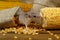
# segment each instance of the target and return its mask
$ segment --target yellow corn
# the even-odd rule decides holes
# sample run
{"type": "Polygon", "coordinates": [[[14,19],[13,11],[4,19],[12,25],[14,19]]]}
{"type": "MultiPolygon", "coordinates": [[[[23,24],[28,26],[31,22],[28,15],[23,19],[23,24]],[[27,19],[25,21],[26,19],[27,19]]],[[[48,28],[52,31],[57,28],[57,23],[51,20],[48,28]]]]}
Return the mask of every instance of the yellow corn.
{"type": "Polygon", "coordinates": [[[45,23],[44,27],[49,28],[60,28],[60,8],[58,8],[52,7],[54,8],[47,7],[49,8],[45,8],[41,9],[42,15],[45,20],[45,22],[44,25],[45,23]]]}
{"type": "Polygon", "coordinates": [[[19,6],[23,9],[22,10],[26,12],[28,11],[30,11],[28,10],[32,8],[32,4],[30,4],[19,2],[8,2],[0,1],[0,10],[5,9],[6,9],[14,7],[19,6]]]}
{"type": "Polygon", "coordinates": [[[8,1],[11,2],[9,1],[19,2],[21,0],[2,0],[4,1],[8,1]]]}

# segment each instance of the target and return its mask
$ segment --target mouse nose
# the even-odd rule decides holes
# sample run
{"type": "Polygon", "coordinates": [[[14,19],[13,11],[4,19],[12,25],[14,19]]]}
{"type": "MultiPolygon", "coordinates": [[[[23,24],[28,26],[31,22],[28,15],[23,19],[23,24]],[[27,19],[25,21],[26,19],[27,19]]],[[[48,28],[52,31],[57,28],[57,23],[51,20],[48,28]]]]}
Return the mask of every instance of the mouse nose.
{"type": "Polygon", "coordinates": [[[37,18],[41,18],[41,16],[37,16],[37,18]]]}

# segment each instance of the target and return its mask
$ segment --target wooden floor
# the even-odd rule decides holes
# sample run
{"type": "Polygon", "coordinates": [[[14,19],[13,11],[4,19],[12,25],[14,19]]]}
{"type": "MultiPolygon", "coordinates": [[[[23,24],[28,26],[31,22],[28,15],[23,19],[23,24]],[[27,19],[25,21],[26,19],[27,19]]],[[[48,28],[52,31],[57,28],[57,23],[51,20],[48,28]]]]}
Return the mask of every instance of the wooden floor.
{"type": "MultiPolygon", "coordinates": [[[[53,36],[52,36],[46,32],[40,32],[40,34],[38,35],[29,35],[19,34],[9,33],[4,36],[1,34],[0,35],[0,40],[29,40],[30,37],[32,40],[48,40],[48,38],[52,38],[52,40],[60,40],[60,39],[57,39],[53,36]],[[17,39],[14,38],[14,36],[17,36],[17,39]]],[[[57,32],[57,34],[60,38],[60,31],[51,31],[54,32],[55,35],[57,32]]]]}

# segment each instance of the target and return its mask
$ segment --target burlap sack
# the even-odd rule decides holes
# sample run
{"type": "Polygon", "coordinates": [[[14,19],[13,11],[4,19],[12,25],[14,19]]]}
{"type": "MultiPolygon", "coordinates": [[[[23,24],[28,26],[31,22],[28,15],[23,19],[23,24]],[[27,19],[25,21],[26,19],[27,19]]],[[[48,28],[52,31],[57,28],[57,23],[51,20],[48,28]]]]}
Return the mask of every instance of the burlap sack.
{"type": "Polygon", "coordinates": [[[15,7],[13,8],[2,10],[0,12],[0,28],[4,27],[2,28],[7,27],[11,27],[15,26],[15,23],[13,17],[14,19],[14,16],[16,13],[19,7],[15,7]]]}

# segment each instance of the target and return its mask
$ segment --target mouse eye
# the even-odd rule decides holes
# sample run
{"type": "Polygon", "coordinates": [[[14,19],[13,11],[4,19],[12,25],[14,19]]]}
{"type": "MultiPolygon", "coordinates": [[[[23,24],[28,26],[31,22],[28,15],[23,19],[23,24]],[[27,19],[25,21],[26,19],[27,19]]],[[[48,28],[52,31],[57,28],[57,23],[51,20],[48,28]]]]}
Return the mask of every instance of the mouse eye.
{"type": "Polygon", "coordinates": [[[32,16],[35,17],[36,19],[36,16],[32,16]]]}

